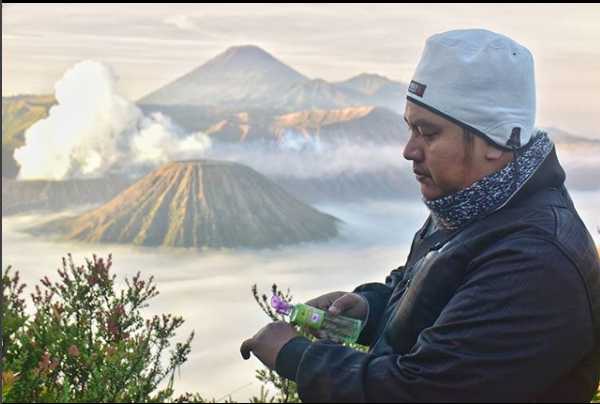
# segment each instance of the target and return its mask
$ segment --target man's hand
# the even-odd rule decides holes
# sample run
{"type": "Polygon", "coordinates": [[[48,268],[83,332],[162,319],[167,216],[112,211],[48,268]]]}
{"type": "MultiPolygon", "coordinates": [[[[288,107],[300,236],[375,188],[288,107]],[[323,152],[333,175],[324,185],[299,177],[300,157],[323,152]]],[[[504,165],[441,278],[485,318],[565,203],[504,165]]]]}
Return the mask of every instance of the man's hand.
{"type": "Polygon", "coordinates": [[[363,297],[355,293],[351,293],[338,291],[339,292],[332,292],[307,301],[306,304],[329,312],[334,315],[340,314],[345,316],[362,320],[366,320],[368,312],[368,303],[363,297]]]}
{"type": "MultiPolygon", "coordinates": [[[[342,315],[353,318],[359,319],[365,321],[368,314],[368,304],[365,298],[357,294],[339,291],[325,294],[306,302],[306,304],[326,311],[333,315],[342,315]]],[[[326,335],[320,330],[314,330],[309,328],[305,330],[317,338],[326,338],[326,335]]]]}
{"type": "Polygon", "coordinates": [[[293,326],[283,321],[271,323],[264,327],[253,337],[244,341],[240,348],[241,355],[246,360],[250,358],[250,352],[253,352],[256,357],[265,365],[270,369],[274,369],[275,367],[277,356],[285,344],[295,337],[299,335],[293,326]]]}

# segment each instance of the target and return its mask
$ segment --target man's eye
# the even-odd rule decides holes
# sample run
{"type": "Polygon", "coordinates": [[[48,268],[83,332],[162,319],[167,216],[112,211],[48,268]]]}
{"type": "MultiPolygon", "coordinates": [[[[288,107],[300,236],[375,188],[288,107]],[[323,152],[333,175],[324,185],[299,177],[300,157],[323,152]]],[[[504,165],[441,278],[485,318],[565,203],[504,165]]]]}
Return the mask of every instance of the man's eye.
{"type": "Polygon", "coordinates": [[[424,129],[418,128],[418,133],[427,138],[431,138],[438,134],[440,132],[436,131],[426,131],[422,130],[424,129]]]}
{"type": "Polygon", "coordinates": [[[433,130],[429,128],[426,130],[423,128],[419,126],[414,126],[409,124],[405,122],[409,130],[419,136],[423,136],[424,138],[428,140],[432,140],[433,138],[434,137],[440,133],[438,130],[433,130]]]}

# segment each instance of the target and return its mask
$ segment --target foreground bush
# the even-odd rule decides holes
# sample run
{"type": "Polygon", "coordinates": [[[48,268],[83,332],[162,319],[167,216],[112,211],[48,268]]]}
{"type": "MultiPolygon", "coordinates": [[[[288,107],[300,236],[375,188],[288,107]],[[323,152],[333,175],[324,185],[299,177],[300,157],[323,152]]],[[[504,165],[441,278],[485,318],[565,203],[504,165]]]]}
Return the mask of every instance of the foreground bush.
{"type": "MultiPolygon", "coordinates": [[[[168,314],[144,319],[140,312],[158,293],[152,278],[143,281],[139,273],[132,279],[126,279],[126,289],[115,292],[115,275],[110,275],[111,257],[106,260],[95,256],[84,265],[76,267],[70,254],[58,272],[61,280],[52,284],[46,276],[31,296],[34,305],[32,314],[28,316],[23,295],[25,285],[20,282],[18,272],[13,273],[9,266],[2,275],[2,358],[2,402],[162,402],[172,400],[174,375],[178,367],[185,362],[189,354],[193,332],[184,343],[178,343],[171,349],[171,341],[184,319],[168,314]]],[[[185,396],[178,399],[185,402],[185,396]]]]}
{"type": "MultiPolygon", "coordinates": [[[[200,402],[216,402],[197,393],[186,393],[174,398],[174,374],[190,354],[193,333],[183,342],[171,347],[176,331],[183,323],[183,318],[167,314],[144,319],[140,312],[159,293],[152,279],[143,280],[139,273],[132,279],[125,279],[126,288],[117,292],[115,288],[116,276],[111,274],[112,260],[110,254],[107,260],[95,256],[78,267],[69,254],[62,262],[62,269],[58,269],[59,281],[53,283],[45,276],[31,295],[33,310],[27,310],[24,296],[26,285],[20,281],[19,274],[8,267],[3,272],[1,280],[2,298],[0,310],[2,327],[1,342],[2,402],[173,402],[177,403],[200,402]]],[[[295,384],[266,369],[256,370],[256,378],[263,384],[258,395],[250,398],[248,402],[299,402],[295,384]]],[[[260,298],[255,286],[252,292],[261,309],[273,320],[283,319],[266,304],[266,294],[260,298]]],[[[273,284],[273,292],[291,301],[289,293],[282,295],[273,284]]],[[[218,402],[233,402],[228,394],[218,402]]]]}

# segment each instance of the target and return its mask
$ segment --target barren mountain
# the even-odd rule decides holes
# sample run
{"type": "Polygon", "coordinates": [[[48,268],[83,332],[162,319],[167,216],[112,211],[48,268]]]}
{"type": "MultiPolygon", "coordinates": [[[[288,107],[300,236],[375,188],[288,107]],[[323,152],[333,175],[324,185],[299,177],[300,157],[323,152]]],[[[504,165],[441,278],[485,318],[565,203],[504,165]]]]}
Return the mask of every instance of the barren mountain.
{"type": "Polygon", "coordinates": [[[282,62],[258,46],[247,45],[232,47],[192,71],[142,98],[138,102],[143,109],[164,112],[171,115],[179,125],[186,127],[198,127],[194,120],[205,118],[208,108],[218,115],[219,111],[236,113],[256,108],[269,109],[275,113],[290,112],[311,109],[332,109],[364,105],[387,107],[399,112],[403,109],[406,87],[403,83],[393,81],[382,76],[364,73],[345,81],[335,83],[316,78],[310,79],[282,62]]]}
{"type": "Polygon", "coordinates": [[[322,140],[334,143],[346,141],[358,143],[399,143],[407,140],[407,131],[404,123],[399,115],[385,108],[367,107],[352,107],[334,110],[314,110],[287,114],[277,117],[272,126],[275,137],[279,140],[289,129],[305,136],[317,136],[322,140]]]}
{"type": "Polygon", "coordinates": [[[371,96],[379,92],[382,88],[394,82],[383,76],[376,74],[363,73],[346,80],[335,84],[341,87],[347,88],[359,93],[371,96]]]}
{"type": "Polygon", "coordinates": [[[311,109],[331,109],[363,105],[368,103],[365,97],[359,93],[352,90],[337,86],[322,79],[313,79],[313,80],[297,83],[285,92],[274,104],[277,109],[291,111],[295,111],[311,109]]]}
{"type": "Polygon", "coordinates": [[[139,100],[139,104],[176,105],[191,105],[200,106],[204,105],[225,106],[242,105],[246,106],[270,104],[272,99],[277,97],[297,83],[308,81],[306,77],[283,63],[259,47],[249,45],[232,47],[194,70],[146,96],[139,100]]]}
{"type": "Polygon", "coordinates": [[[404,83],[393,81],[381,75],[375,74],[363,73],[359,75],[342,82],[336,83],[336,87],[348,89],[361,94],[368,99],[366,100],[368,105],[380,106],[389,108],[396,112],[402,113],[404,109],[406,92],[407,88],[404,83]]]}
{"type": "Polygon", "coordinates": [[[292,134],[310,138],[316,138],[333,143],[345,142],[370,143],[391,143],[404,142],[407,138],[407,131],[401,117],[392,111],[384,108],[368,107],[352,107],[329,110],[309,110],[279,115],[253,114],[243,113],[233,114],[211,126],[204,131],[215,141],[234,142],[247,142],[255,140],[281,142],[286,135],[292,134]]]}
{"type": "Polygon", "coordinates": [[[93,242],[127,243],[150,246],[203,247],[243,247],[262,248],[295,243],[328,239],[337,236],[337,218],[322,213],[292,197],[281,188],[250,168],[239,164],[207,160],[168,163],[144,177],[103,206],[76,217],[54,221],[37,228],[35,232],[61,232],[68,239],[93,242]]]}

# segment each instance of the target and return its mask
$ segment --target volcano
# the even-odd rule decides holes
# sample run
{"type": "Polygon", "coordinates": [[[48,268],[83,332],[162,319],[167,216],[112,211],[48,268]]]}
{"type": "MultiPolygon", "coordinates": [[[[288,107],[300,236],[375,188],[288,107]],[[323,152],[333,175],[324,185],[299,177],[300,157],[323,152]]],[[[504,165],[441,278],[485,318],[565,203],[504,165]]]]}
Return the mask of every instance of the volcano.
{"type": "Polygon", "coordinates": [[[271,248],[276,246],[329,239],[336,236],[339,220],[321,212],[294,198],[280,187],[249,167],[236,163],[211,160],[194,160],[166,164],[144,177],[104,205],[75,217],[56,220],[33,229],[34,233],[57,232],[62,233],[65,239],[90,242],[119,243],[149,246],[228,248],[244,247],[253,248],[271,248]]]}
{"type": "Polygon", "coordinates": [[[141,99],[138,103],[143,104],[176,105],[180,104],[200,106],[205,105],[215,105],[228,106],[240,104],[245,106],[252,105],[262,105],[270,103],[271,99],[280,97],[280,94],[297,83],[307,81],[306,77],[277,59],[270,54],[257,46],[247,45],[232,47],[185,75],[149,94],[141,99]]]}

